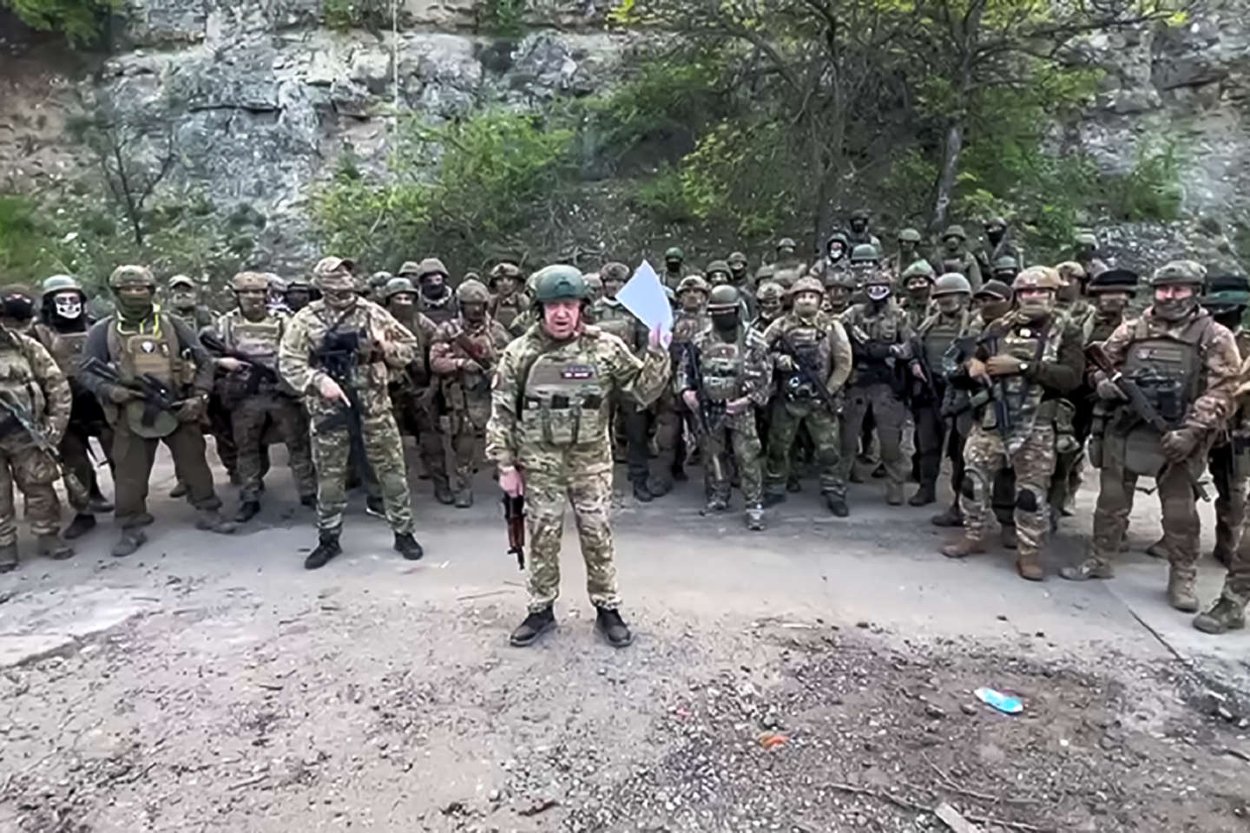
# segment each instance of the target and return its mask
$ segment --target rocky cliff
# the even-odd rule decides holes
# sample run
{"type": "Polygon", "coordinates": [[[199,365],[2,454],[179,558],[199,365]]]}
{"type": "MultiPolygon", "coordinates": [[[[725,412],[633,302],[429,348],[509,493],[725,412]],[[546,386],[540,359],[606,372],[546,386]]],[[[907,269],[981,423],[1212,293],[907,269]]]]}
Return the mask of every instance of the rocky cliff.
{"type": "MultiPolygon", "coordinates": [[[[0,177],[0,189],[37,190],[83,163],[64,137],[64,120],[80,100],[104,96],[126,111],[169,117],[178,158],[162,188],[198,187],[221,212],[245,203],[267,219],[258,245],[262,257],[287,266],[306,261],[315,247],[308,219],[309,186],[332,171],[340,154],[349,149],[368,166],[384,161],[397,118],[452,119],[488,102],[518,108],[539,107],[556,97],[588,94],[610,84],[631,52],[630,36],[605,27],[602,0],[529,2],[523,37],[484,35],[486,4],[460,0],[408,0],[399,7],[395,29],[333,31],[322,24],[329,8],[314,0],[132,0],[133,10],[117,51],[90,75],[59,72],[56,64],[32,52],[0,63],[0,177]]],[[[1184,27],[1150,29],[1094,38],[1088,52],[1106,71],[1101,92],[1081,121],[1058,129],[1058,148],[1087,150],[1108,170],[1131,170],[1143,142],[1176,141],[1180,153],[1186,222],[1163,227],[1123,226],[1107,230],[1110,245],[1130,260],[1150,262],[1188,249],[1206,258],[1229,258],[1238,239],[1250,242],[1250,169],[1245,156],[1250,143],[1250,62],[1247,0],[1213,0],[1184,27]]]]}

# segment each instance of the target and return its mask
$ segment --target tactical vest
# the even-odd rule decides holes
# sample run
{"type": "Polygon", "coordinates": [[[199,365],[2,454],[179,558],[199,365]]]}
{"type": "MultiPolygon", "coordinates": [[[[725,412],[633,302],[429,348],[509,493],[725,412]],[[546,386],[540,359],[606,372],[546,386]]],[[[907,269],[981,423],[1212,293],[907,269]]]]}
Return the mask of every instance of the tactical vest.
{"type": "Polygon", "coordinates": [[[514,321],[524,312],[525,300],[519,293],[515,293],[507,298],[496,296],[491,313],[492,317],[507,329],[511,331],[514,321]]]}
{"type": "Polygon", "coordinates": [[[529,368],[520,405],[519,438],[521,446],[544,445],[564,448],[601,442],[606,438],[607,415],[605,382],[593,356],[565,355],[561,353],[539,355],[529,368]]]}
{"type": "MultiPolygon", "coordinates": [[[[490,416],[490,369],[482,373],[459,371],[449,376],[443,376],[441,380],[444,399],[457,420],[466,420],[478,431],[483,430],[490,416]]],[[[487,367],[496,359],[491,320],[487,319],[484,327],[478,332],[470,333],[457,323],[448,344],[454,356],[463,359],[472,359],[487,367]],[[478,359],[467,350],[461,342],[468,342],[482,358],[478,359]]],[[[457,425],[452,430],[457,433],[463,426],[457,425]]]]}
{"type": "Polygon", "coordinates": [[[426,315],[435,325],[441,325],[456,318],[459,314],[458,307],[454,300],[454,293],[449,293],[444,301],[433,303],[428,301],[422,296],[418,304],[419,311],[426,315]]]}
{"type": "Polygon", "coordinates": [[[135,331],[122,331],[120,319],[114,318],[110,323],[107,333],[107,341],[110,360],[116,363],[119,375],[125,383],[148,374],[170,387],[176,389],[190,383],[194,366],[182,358],[177,334],[169,317],[163,313],[156,313],[153,318],[145,322],[135,331]]]}
{"type": "MultiPolygon", "coordinates": [[[[1055,419],[1056,406],[1042,407],[1043,386],[1018,373],[999,377],[994,383],[1005,405],[1008,419],[1006,446],[1009,453],[1015,453],[1032,432],[1039,418],[1045,422],[1055,419]]],[[[1004,332],[995,327],[999,334],[998,355],[1008,355],[1022,362],[1053,363],[1057,361],[1065,323],[1061,316],[1052,315],[1049,321],[1039,326],[1031,322],[1017,320],[1004,332]]],[[[998,410],[987,406],[982,417],[982,427],[998,430],[998,410]]]]}
{"type": "Polygon", "coordinates": [[[605,301],[595,306],[595,325],[602,331],[616,336],[622,340],[631,351],[635,350],[636,346],[635,334],[637,326],[635,317],[623,306],[618,303],[605,301]]]}
{"type": "Polygon", "coordinates": [[[922,340],[926,366],[935,374],[943,374],[944,360],[948,351],[955,340],[967,326],[969,315],[966,311],[961,311],[955,318],[950,319],[940,314],[931,316],[921,325],[919,334],[922,340]]]}
{"type": "Polygon", "coordinates": [[[281,318],[269,316],[260,321],[250,321],[241,316],[232,316],[227,319],[226,343],[236,350],[258,363],[271,367],[275,364],[279,345],[284,331],[284,323],[281,318]]]}
{"type": "Polygon", "coordinates": [[[44,413],[45,401],[40,385],[36,381],[31,363],[24,349],[18,345],[6,344],[0,350],[0,395],[6,400],[15,404],[37,420],[44,413]]]}
{"type": "Polygon", "coordinates": [[[1135,380],[1161,417],[1171,425],[1179,425],[1205,386],[1205,341],[1214,322],[1206,315],[1194,319],[1176,338],[1165,333],[1152,335],[1145,319],[1138,321],[1134,327],[1133,338],[1127,348],[1121,373],[1135,380]]]}
{"type": "MultiPolygon", "coordinates": [[[[828,377],[830,369],[821,348],[828,333],[819,327],[818,318],[808,323],[795,317],[794,325],[786,330],[786,335],[796,354],[795,359],[796,365],[801,363],[812,369],[823,379],[828,377]]],[[[780,375],[778,380],[783,394],[787,400],[794,402],[809,402],[817,399],[818,395],[815,389],[797,369],[780,375]]]]}
{"type": "Polygon", "coordinates": [[[78,363],[85,345],[87,336],[86,330],[61,333],[48,324],[36,324],[33,332],[41,344],[47,349],[67,379],[73,379],[76,375],[78,363]]]}
{"type": "Polygon", "coordinates": [[[725,342],[715,338],[709,338],[701,345],[700,356],[703,381],[703,393],[709,399],[716,402],[725,402],[737,397],[739,390],[745,352],[745,334],[741,333],[734,342],[725,342]]]}

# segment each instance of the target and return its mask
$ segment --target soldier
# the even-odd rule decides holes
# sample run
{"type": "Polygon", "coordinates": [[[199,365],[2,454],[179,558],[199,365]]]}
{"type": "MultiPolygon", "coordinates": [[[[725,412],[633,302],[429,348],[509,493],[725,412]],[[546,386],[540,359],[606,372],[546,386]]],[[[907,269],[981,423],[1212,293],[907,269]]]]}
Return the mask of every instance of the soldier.
{"type": "Polygon", "coordinates": [[[59,446],[60,464],[84,489],[67,489],[67,496],[76,516],[62,533],[66,540],[77,539],[96,526],[95,514],[111,512],[113,507],[101,494],[90,452],[90,437],[98,436],[107,456],[111,451],[112,431],[107,427],[99,401],[75,380],[79,360],[90,324],[86,309],[86,297],[77,281],[69,275],[56,275],[46,279],[42,286],[40,321],[33,326],[31,334],[51,355],[69,384],[72,398],[71,415],[59,446]]]}
{"type": "Polygon", "coordinates": [[[467,509],[473,504],[472,481],[482,456],[486,424],[490,414],[490,379],[500,352],[511,339],[506,329],[487,314],[489,294],[485,286],[475,280],[467,280],[456,289],[459,317],[440,326],[435,334],[430,356],[431,369],[439,377],[443,398],[448,410],[447,434],[451,437],[455,461],[454,484],[454,506],[467,509]]]}
{"type": "Polygon", "coordinates": [[[276,313],[289,314],[290,310],[286,305],[287,282],[278,275],[273,273],[263,273],[266,280],[266,308],[272,314],[276,313]]]}
{"type": "Polygon", "coordinates": [[[1138,320],[1123,322],[1104,343],[1105,356],[1116,371],[1136,382],[1149,405],[1170,429],[1161,435],[1149,422],[1149,416],[1127,405],[1121,387],[1101,372],[1095,374],[1098,396],[1116,408],[1095,458],[1100,456],[1101,481],[1088,557],[1081,564],[1063,568],[1062,577],[1074,580],[1113,577],[1112,561],[1125,532],[1138,476],[1155,476],[1162,508],[1164,535],[1170,565],[1167,595],[1169,604],[1180,611],[1196,612],[1199,608],[1194,586],[1200,532],[1195,483],[1211,445],[1232,415],[1234,394],[1239,380],[1240,362],[1234,336],[1197,303],[1204,279],[1203,267],[1191,261],[1172,261],[1155,272],[1151,282],[1153,303],[1138,320]]]}
{"type": "Polygon", "coordinates": [[[57,462],[47,449],[59,446],[69,420],[72,403],[70,387],[52,355],[35,339],[22,333],[34,316],[30,290],[9,285],[0,290],[0,414],[0,519],[0,574],[14,570],[18,565],[16,514],[13,486],[17,486],[25,498],[25,514],[36,537],[36,553],[58,560],[73,556],[74,550],[57,537],[61,509],[54,485],[60,474],[57,462]],[[37,439],[23,421],[43,435],[37,439]]]}
{"type": "Polygon", "coordinates": [[[553,605],[559,590],[559,555],[566,501],[572,504],[586,568],[588,592],[597,612],[596,626],[613,647],[630,645],[633,636],[620,616],[612,538],[609,524],[612,487],[612,460],[608,429],[610,403],[631,397],[643,406],[655,399],[670,380],[670,359],[659,332],[652,333],[645,356],[640,360],[615,337],[584,324],[585,290],[579,270],[558,264],[539,271],[534,296],[542,311],[540,323],[504,349],[493,381],[491,417],[487,429],[487,455],[498,467],[500,486],[507,495],[526,497],[531,545],[529,568],[529,614],[511,636],[512,645],[527,646],[555,624],[553,605]]]}
{"type": "Polygon", "coordinates": [[[950,225],[943,231],[941,239],[943,248],[940,264],[934,264],[935,271],[941,273],[957,272],[967,278],[974,292],[979,289],[982,283],[982,275],[976,259],[966,248],[967,235],[961,225],[950,225]]]}
{"type": "Polygon", "coordinates": [[[675,246],[668,248],[664,254],[665,272],[662,278],[662,283],[675,292],[685,274],[684,268],[685,256],[681,248],[675,246]]]}
{"type": "Polygon", "coordinates": [[[346,480],[350,445],[363,446],[363,454],[378,480],[388,522],[394,533],[394,547],[406,560],[420,560],[424,551],[413,535],[412,509],[400,439],[386,388],[392,372],[404,369],[416,359],[417,339],[381,307],[358,296],[351,262],[337,257],[325,257],[313,269],[314,280],[323,297],[304,308],[287,323],[279,348],[279,370],[289,386],[304,395],[312,429],[312,447],[317,476],[318,544],[304,561],[307,569],[318,569],[342,552],[340,542],[343,511],[347,503],[346,480]]]}
{"type": "Polygon", "coordinates": [[[822,311],[835,317],[841,317],[850,307],[851,298],[856,288],[853,275],[848,271],[834,269],[825,272],[823,284],[825,288],[825,296],[821,306],[822,311]]]}
{"type": "Polygon", "coordinates": [[[211,472],[205,460],[205,445],[200,423],[204,416],[215,367],[196,335],[182,320],[155,308],[156,281],[148,268],[129,264],[114,269],[108,282],[115,297],[116,312],[93,325],[87,335],[79,381],[102,402],[105,417],[113,431],[115,519],[122,531],[111,552],[116,557],[130,555],[147,540],[141,527],[153,522],[146,505],[149,480],[159,441],[165,442],[173,457],[175,468],[185,484],[191,504],[198,510],[197,528],[224,534],[234,533],[235,524],[222,518],[211,472]],[[157,402],[138,387],[140,377],[158,381],[168,393],[169,402],[157,402]],[[104,365],[116,375],[90,370],[88,366],[104,365]]]}
{"type": "Polygon", "coordinates": [[[1000,282],[1010,287],[1022,267],[1013,255],[1005,255],[993,261],[992,274],[992,279],[1000,282]]]}
{"type": "Polygon", "coordinates": [[[309,427],[296,395],[281,383],[276,368],[278,349],[288,316],[269,312],[265,304],[266,280],[262,274],[242,271],[234,276],[231,285],[237,299],[237,307],[219,318],[211,330],[229,354],[216,358],[217,367],[226,374],[219,384],[222,401],[232,418],[233,438],[237,448],[240,480],[239,507],[235,519],[239,524],[249,521],[259,512],[262,477],[263,436],[267,420],[272,420],[288,449],[289,463],[301,505],[316,506],[316,484],[308,438],[309,427]]]}
{"type": "Polygon", "coordinates": [[[850,248],[845,233],[838,231],[832,234],[826,242],[824,256],[812,265],[809,274],[817,278],[823,283],[831,272],[845,271],[849,269],[849,262],[847,256],[850,248]]]}
{"type": "Polygon", "coordinates": [[[802,260],[797,254],[797,243],[791,238],[786,237],[779,241],[776,248],[776,257],[773,264],[779,272],[783,270],[796,273],[800,277],[804,271],[804,265],[802,260]]]}
{"type": "Polygon", "coordinates": [[[1072,327],[1067,317],[1055,312],[1055,296],[1061,284],[1056,271],[1047,267],[1031,267],[1021,272],[1013,287],[1018,308],[989,323],[978,337],[974,354],[957,372],[951,383],[989,387],[992,399],[981,407],[980,421],[973,425],[965,446],[965,481],[963,485],[964,536],[941,549],[946,557],[959,558],[985,551],[984,536],[996,474],[1000,468],[1011,468],[1015,478],[1015,527],[1018,538],[1017,571],[1022,578],[1039,581],[1045,577],[1039,554],[1051,521],[1046,500],[1055,463],[1057,402],[1072,393],[1079,385],[1084,363],[1080,331],[1072,327]]]}
{"type": "Polygon", "coordinates": [[[848,244],[853,247],[863,244],[872,245],[878,252],[882,251],[881,241],[869,230],[870,218],[870,213],[867,209],[861,208],[853,211],[849,218],[849,231],[847,235],[848,244]]]}
{"type": "Polygon", "coordinates": [[[195,281],[187,275],[179,274],[170,278],[167,285],[170,313],[184,323],[196,333],[213,323],[213,315],[208,306],[200,303],[200,293],[195,281]]]}
{"type": "Polygon", "coordinates": [[[978,265],[983,275],[991,274],[995,269],[1000,259],[1009,257],[1017,270],[1024,268],[1022,250],[1008,236],[1008,223],[1002,216],[987,219],[984,225],[986,244],[977,255],[978,265]]]}
{"type": "Polygon", "coordinates": [[[771,324],[764,333],[776,372],[779,394],[774,398],[770,418],[765,476],[765,504],[774,505],[785,501],[792,459],[792,447],[799,429],[805,426],[815,447],[815,456],[820,469],[820,486],[828,509],[837,517],[847,517],[845,480],[840,469],[837,408],[851,368],[851,347],[841,322],[819,311],[825,291],[818,280],[809,276],[795,283],[791,311],[771,324]]]}
{"type": "Polygon", "coordinates": [[[436,325],[440,325],[453,319],[460,313],[456,306],[454,291],[447,285],[449,274],[443,262],[437,258],[429,257],[418,263],[410,261],[403,263],[398,275],[414,281],[418,289],[417,309],[436,325]]]}
{"type": "Polygon", "coordinates": [[[744,253],[736,251],[730,254],[726,261],[730,269],[731,283],[741,292],[750,292],[750,277],[748,269],[748,259],[744,253]]]}
{"type": "Polygon", "coordinates": [[[361,296],[376,303],[380,303],[382,294],[386,286],[395,275],[387,271],[376,271],[370,275],[369,279],[360,289],[361,296]]]}
{"type": "Polygon", "coordinates": [[[583,279],[587,287],[588,299],[592,305],[602,298],[604,292],[602,279],[597,271],[583,272],[583,279]]]}
{"type": "MultiPolygon", "coordinates": [[[[196,334],[213,323],[213,314],[207,305],[200,304],[199,288],[190,276],[179,274],[170,277],[166,288],[170,314],[181,321],[196,334]]],[[[211,394],[206,419],[214,439],[218,456],[234,484],[238,484],[237,463],[237,451],[234,447],[229,415],[211,394]]],[[[179,471],[177,472],[175,485],[168,495],[172,498],[184,497],[189,491],[179,471]]]]}
{"type": "Polygon", "coordinates": [[[1073,261],[1066,261],[1055,266],[1062,284],[1057,297],[1057,308],[1067,315],[1077,327],[1083,330],[1086,328],[1088,319],[1094,314],[1094,307],[1087,299],[1085,286],[1089,276],[1082,265],[1073,261]]]}
{"type": "Polygon", "coordinates": [[[394,374],[388,387],[397,424],[402,433],[414,437],[425,476],[432,481],[435,501],[450,506],[454,501],[448,475],[443,431],[440,415],[443,410],[439,388],[430,366],[430,354],[437,326],[416,308],[418,293],[408,277],[396,277],[389,282],[382,292],[383,307],[415,337],[417,343],[413,359],[400,374],[394,374]]]}
{"type": "MultiPolygon", "coordinates": [[[[683,410],[677,401],[676,383],[661,393],[656,402],[655,439],[657,454],[658,473],[648,488],[653,496],[662,496],[671,491],[675,480],[683,482],[686,478],[684,467],[687,449],[683,434],[683,410]]],[[[708,325],[706,306],[709,289],[706,281],[701,275],[691,274],[682,279],[676,294],[680,306],[676,312],[670,347],[675,359],[686,349],[695,335],[708,325]]]]}
{"type": "Polygon", "coordinates": [[[289,281],[284,295],[286,307],[292,315],[299,311],[313,299],[313,290],[310,283],[302,277],[298,277],[289,281]]]}
{"type": "Polygon", "coordinates": [[[1104,342],[1125,319],[1131,303],[1136,295],[1139,275],[1127,269],[1116,269],[1103,272],[1091,279],[1086,288],[1094,312],[1086,318],[1084,343],[1104,342]]]}
{"type": "MultiPolygon", "coordinates": [[[[604,284],[604,296],[588,310],[589,314],[602,333],[614,335],[621,340],[634,356],[641,358],[647,343],[647,328],[615,298],[630,276],[629,266],[619,262],[609,262],[603,266],[600,273],[604,284]]],[[[611,403],[613,424],[624,434],[627,468],[635,499],[641,502],[650,502],[654,497],[649,490],[648,412],[630,397],[619,397],[611,403]]]]}
{"type": "Polygon", "coordinates": [[[726,451],[731,448],[745,503],[745,522],[748,530],[757,531],[764,529],[761,470],[761,446],[756,430],[753,408],[766,406],[771,391],[772,365],[763,335],[747,326],[742,318],[741,299],[735,286],[724,284],[711,289],[707,309],[712,325],[696,335],[690,349],[682,354],[677,379],[682,388],[682,400],[700,424],[708,514],[727,510],[731,486],[726,451]]]}
{"type": "Polygon", "coordinates": [[[902,275],[901,281],[906,293],[900,302],[908,325],[913,331],[933,312],[931,301],[935,280],[931,265],[926,261],[920,260],[909,265],[902,275]]]}
{"type": "Polygon", "coordinates": [[[902,276],[904,270],[916,262],[924,259],[919,249],[922,241],[922,237],[919,231],[913,228],[905,228],[899,231],[897,238],[898,252],[889,259],[888,265],[892,274],[896,276],[902,276]]]}
{"type": "Polygon", "coordinates": [[[762,334],[772,322],[782,316],[783,312],[782,298],[784,291],[780,284],[771,281],[767,281],[758,287],[757,296],[759,307],[758,315],[752,322],[752,328],[757,330],[762,334]]]}
{"type": "MultiPolygon", "coordinates": [[[[946,397],[946,355],[957,339],[967,330],[972,314],[968,309],[972,291],[965,277],[956,273],[950,273],[940,277],[934,284],[933,295],[937,310],[920,323],[916,330],[922,376],[916,376],[911,383],[915,393],[911,398],[915,431],[918,489],[908,502],[913,506],[923,506],[935,502],[937,481],[944,451],[952,457],[963,450],[957,447],[957,435],[948,429],[942,407],[946,397]]],[[[960,483],[952,478],[952,488],[957,494],[960,483]]]]}
{"type": "Polygon", "coordinates": [[[841,319],[852,344],[854,367],[849,383],[843,426],[842,459],[845,477],[855,462],[855,446],[870,408],[875,420],[881,459],[887,478],[887,502],[891,505],[902,504],[906,470],[901,447],[901,432],[907,413],[902,396],[913,359],[909,346],[915,334],[907,323],[904,313],[891,302],[892,286],[890,275],[881,269],[867,275],[865,289],[866,301],[852,306],[841,319]]]}
{"type": "Polygon", "coordinates": [[[1107,264],[1097,256],[1098,252],[1098,243],[1096,235],[1090,232],[1080,232],[1074,236],[1074,253],[1073,260],[1081,265],[1085,273],[1091,277],[1104,271],[1108,268],[1107,264]]]}

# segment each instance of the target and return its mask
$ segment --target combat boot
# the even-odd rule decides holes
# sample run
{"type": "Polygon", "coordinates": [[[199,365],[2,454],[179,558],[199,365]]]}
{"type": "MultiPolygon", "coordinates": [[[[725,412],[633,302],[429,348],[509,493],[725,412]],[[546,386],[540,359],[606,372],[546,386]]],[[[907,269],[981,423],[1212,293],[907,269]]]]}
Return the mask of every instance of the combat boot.
{"type": "Polygon", "coordinates": [[[17,544],[15,542],[6,545],[0,546],[0,574],[11,572],[17,568],[19,563],[17,544]]]}
{"type": "Polygon", "coordinates": [[[727,510],[728,506],[727,501],[720,497],[713,497],[708,500],[704,510],[704,514],[717,514],[722,513],[727,510]]]}
{"type": "Polygon", "coordinates": [[[317,498],[316,493],[300,496],[299,501],[302,506],[315,509],[317,505],[317,498]]]}
{"type": "Polygon", "coordinates": [[[450,505],[454,503],[454,496],[449,484],[445,478],[436,478],[434,484],[434,497],[437,502],[444,505],[450,505]]]}
{"type": "Polygon", "coordinates": [[[1223,634],[1232,630],[1239,630],[1245,628],[1245,604],[1231,599],[1223,595],[1208,611],[1199,614],[1193,621],[1193,626],[1202,632],[1215,635],[1223,634]]]}
{"type": "Polygon", "coordinates": [[[835,517],[844,518],[849,515],[849,510],[845,498],[831,493],[825,495],[825,500],[827,508],[835,517]]]}
{"type": "Polygon", "coordinates": [[[87,507],[87,511],[92,514],[104,514],[111,513],[114,509],[114,505],[100,494],[97,492],[89,497],[87,507]]]}
{"type": "Polygon", "coordinates": [[[74,540],[86,534],[97,525],[97,521],[94,515],[85,513],[78,513],[64,531],[62,537],[66,540],[74,540]]]}
{"type": "Polygon", "coordinates": [[[365,514],[384,519],[386,518],[384,499],[379,496],[366,496],[365,514]]]}
{"type": "Polygon", "coordinates": [[[787,499],[787,495],[783,492],[773,492],[765,492],[763,500],[765,507],[772,507],[784,503],[787,499]]]}
{"type": "Polygon", "coordinates": [[[756,505],[746,509],[745,516],[745,520],[746,528],[751,531],[763,531],[765,528],[764,514],[762,506],[756,505]]]}
{"type": "Polygon", "coordinates": [[[626,647],[632,643],[634,637],[616,609],[600,608],[596,612],[596,629],[601,633],[611,646],[618,648],[626,647]]]}
{"type": "Polygon", "coordinates": [[[886,483],[886,501],[888,505],[895,506],[902,505],[904,501],[904,485],[900,483],[891,482],[886,483]]]}
{"type": "Polygon", "coordinates": [[[1018,537],[1015,525],[1003,525],[1000,530],[1001,544],[1005,549],[1014,550],[1018,548],[1018,537]]]}
{"type": "Polygon", "coordinates": [[[931,518],[930,523],[933,525],[944,528],[949,528],[962,527],[964,522],[963,514],[958,504],[959,503],[955,503],[944,512],[931,518]]]}
{"type": "Polygon", "coordinates": [[[512,633],[509,640],[511,645],[518,647],[524,647],[533,644],[543,633],[554,628],[556,624],[552,607],[548,606],[540,610],[529,612],[525,619],[512,633]]]}
{"type": "Polygon", "coordinates": [[[1193,613],[1199,611],[1199,604],[1195,590],[1195,578],[1192,572],[1182,572],[1173,567],[1169,571],[1167,597],[1169,605],[1180,611],[1193,613]]]}
{"type": "Polygon", "coordinates": [[[339,540],[341,527],[335,527],[331,529],[319,531],[319,543],[307,557],[304,563],[305,568],[309,570],[318,569],[325,566],[330,560],[342,553],[342,549],[339,540]]]}
{"type": "Polygon", "coordinates": [[[181,481],[177,481],[176,484],[169,493],[169,497],[174,499],[184,497],[188,492],[188,488],[186,484],[181,481]]]}
{"type": "Polygon", "coordinates": [[[873,470],[870,476],[874,479],[885,479],[888,475],[884,462],[876,464],[878,465],[873,470]]]}
{"type": "Polygon", "coordinates": [[[423,556],[423,549],[412,533],[402,533],[396,532],[394,538],[394,543],[393,548],[402,555],[403,559],[413,561],[420,560],[423,556]]]}
{"type": "Polygon", "coordinates": [[[977,554],[981,554],[985,552],[984,544],[980,541],[972,538],[966,534],[956,541],[945,545],[941,548],[941,553],[948,558],[963,558],[969,555],[977,554]]]}
{"type": "Polygon", "coordinates": [[[252,500],[241,501],[235,516],[235,521],[240,524],[245,523],[250,520],[258,514],[260,510],[260,501],[252,500]]]}
{"type": "Polygon", "coordinates": [[[1166,543],[1166,538],[1161,538],[1148,546],[1145,551],[1146,554],[1154,558],[1165,559],[1169,557],[1169,553],[1166,543]]]}
{"type": "Polygon", "coordinates": [[[909,505],[916,507],[928,505],[936,502],[935,486],[932,484],[921,484],[914,495],[908,501],[909,505]]]}
{"type": "Polygon", "coordinates": [[[111,554],[115,557],[124,557],[132,554],[147,541],[146,533],[138,527],[128,527],[123,529],[118,539],[111,549],[111,554]]]}
{"type": "Polygon", "coordinates": [[[1114,569],[1111,563],[1095,557],[1088,557],[1078,565],[1061,567],[1059,573],[1062,578],[1073,581],[1083,581],[1091,579],[1110,579],[1114,577],[1114,569]]]}
{"type": "Polygon", "coordinates": [[[1223,546],[1217,545],[1212,552],[1212,558],[1218,563],[1225,568],[1229,567],[1232,558],[1232,554],[1227,546],[1223,546]]]}
{"type": "Polygon", "coordinates": [[[473,504],[473,495],[471,491],[467,490],[457,491],[454,497],[454,506],[457,508],[470,508],[473,504]]]}
{"type": "Polygon", "coordinates": [[[36,550],[38,554],[45,556],[53,560],[64,560],[72,557],[75,553],[73,548],[61,540],[54,532],[50,534],[40,534],[37,538],[36,550]]]}
{"type": "Polygon", "coordinates": [[[790,493],[797,493],[801,492],[802,488],[800,480],[797,475],[790,475],[787,480],[786,491],[790,493]]]}
{"type": "Polygon", "coordinates": [[[662,497],[668,494],[672,489],[674,485],[674,481],[671,474],[662,474],[651,481],[648,488],[653,497],[662,497]]]}
{"type": "Polygon", "coordinates": [[[195,525],[198,529],[223,534],[233,534],[238,526],[233,522],[223,518],[217,509],[206,509],[200,511],[195,525]]]}
{"type": "Polygon", "coordinates": [[[1031,581],[1043,581],[1045,575],[1040,559],[1040,554],[1035,551],[1028,551],[1020,550],[1017,555],[1016,566],[1017,571],[1021,578],[1031,581]]]}
{"type": "Polygon", "coordinates": [[[636,500],[643,503],[648,503],[652,501],[654,497],[649,489],[645,478],[639,478],[633,482],[633,495],[636,500]]]}

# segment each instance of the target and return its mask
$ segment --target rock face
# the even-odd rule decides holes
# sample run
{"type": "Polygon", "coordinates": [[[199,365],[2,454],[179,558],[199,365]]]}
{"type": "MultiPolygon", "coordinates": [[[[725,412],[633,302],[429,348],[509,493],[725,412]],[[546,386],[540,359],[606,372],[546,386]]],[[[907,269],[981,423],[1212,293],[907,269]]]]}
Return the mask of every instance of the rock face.
{"type": "MultiPolygon", "coordinates": [[[[490,103],[521,109],[541,107],[556,97],[586,95],[612,82],[631,37],[604,29],[605,0],[530,0],[525,37],[508,39],[479,34],[483,4],[469,0],[402,0],[396,26],[338,32],[325,28],[323,0],[134,0],[125,43],[90,83],[53,78],[42,95],[0,95],[0,170],[25,183],[67,174],[67,157],[48,157],[74,93],[110,100],[123,112],[169,120],[178,161],[164,188],[196,188],[223,212],[245,203],[268,218],[258,246],[276,268],[303,268],[314,254],[306,201],[346,148],[367,167],[383,165],[397,118],[451,119],[490,103]]],[[[1245,161],[1250,139],[1250,31],[1246,0],[1209,0],[1184,26],[1121,32],[1090,40],[1086,54],[1106,69],[1101,90],[1083,120],[1062,132],[1064,148],[1088,151],[1107,171],[1129,171],[1141,155],[1173,142],[1183,167],[1185,224],[1181,238],[1198,229],[1204,240],[1195,255],[1227,257],[1232,250],[1227,238],[1250,225],[1250,166],[1245,161]]],[[[390,9],[386,0],[353,0],[362,8],[390,9]]],[[[1131,228],[1108,237],[1132,238],[1131,228]]]]}

